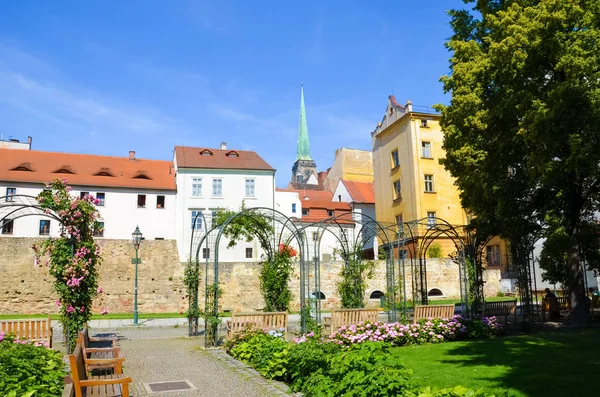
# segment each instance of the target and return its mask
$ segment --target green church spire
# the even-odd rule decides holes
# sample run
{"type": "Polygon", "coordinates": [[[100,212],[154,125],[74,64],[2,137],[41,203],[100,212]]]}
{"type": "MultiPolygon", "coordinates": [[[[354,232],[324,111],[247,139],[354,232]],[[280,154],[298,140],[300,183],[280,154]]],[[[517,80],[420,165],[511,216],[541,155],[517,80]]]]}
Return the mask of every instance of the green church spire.
{"type": "Polygon", "coordinates": [[[304,102],[303,85],[301,85],[301,102],[300,113],[299,130],[297,144],[297,160],[312,160],[310,153],[310,147],[306,117],[305,105],[304,102]]]}

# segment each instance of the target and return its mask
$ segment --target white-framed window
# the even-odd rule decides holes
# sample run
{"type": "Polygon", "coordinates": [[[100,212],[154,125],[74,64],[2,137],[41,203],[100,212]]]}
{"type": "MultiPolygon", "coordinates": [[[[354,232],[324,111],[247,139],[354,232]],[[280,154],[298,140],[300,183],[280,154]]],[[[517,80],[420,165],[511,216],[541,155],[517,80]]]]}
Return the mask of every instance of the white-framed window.
{"type": "Polygon", "coordinates": [[[500,249],[499,245],[490,245],[486,247],[486,261],[488,266],[499,266],[501,265],[500,258],[500,249]]]}
{"type": "Polygon", "coordinates": [[[202,196],[202,178],[193,178],[192,181],[192,196],[202,196]]]}
{"type": "Polygon", "coordinates": [[[49,235],[50,233],[50,220],[40,220],[39,229],[39,235],[49,235]]]}
{"type": "Polygon", "coordinates": [[[426,141],[422,141],[422,157],[425,158],[432,158],[431,147],[431,142],[426,141]]]}
{"type": "Polygon", "coordinates": [[[399,153],[397,149],[391,152],[392,162],[392,168],[395,168],[399,166],[399,153]]]}
{"type": "Polygon", "coordinates": [[[328,210],[327,213],[328,211],[328,216],[331,217],[335,216],[335,211],[333,210],[328,210]]]}
{"type": "Polygon", "coordinates": [[[165,207],[165,196],[163,195],[157,195],[157,199],[156,208],[160,209],[164,209],[165,207]]]}
{"type": "Polygon", "coordinates": [[[428,211],[427,214],[427,221],[428,227],[434,227],[436,224],[436,212],[434,211],[428,211]]]}
{"type": "Polygon", "coordinates": [[[402,225],[403,223],[403,214],[400,214],[395,216],[395,220],[397,225],[402,225]]]}
{"type": "Polygon", "coordinates": [[[218,178],[212,180],[212,197],[222,197],[222,179],[218,178]]]}
{"type": "Polygon", "coordinates": [[[202,258],[205,259],[209,259],[210,257],[210,248],[202,248],[202,258]]]}
{"type": "Polygon", "coordinates": [[[94,228],[93,232],[93,236],[96,237],[104,237],[104,222],[98,222],[98,224],[96,228],[94,228]]]}
{"type": "Polygon", "coordinates": [[[255,197],[255,179],[246,179],[245,182],[245,197],[255,197]]]}
{"type": "Polygon", "coordinates": [[[80,193],[80,199],[84,199],[85,197],[89,195],[89,192],[83,191],[81,192],[80,193]]]}
{"type": "Polygon", "coordinates": [[[425,174],[424,177],[425,188],[425,192],[434,192],[434,186],[433,175],[431,174],[425,174]]]}
{"type": "Polygon", "coordinates": [[[145,194],[141,194],[137,196],[137,208],[146,208],[146,196],[145,194]]]}
{"type": "Polygon", "coordinates": [[[195,229],[197,230],[202,228],[202,221],[201,210],[192,210],[191,213],[191,221],[190,226],[191,224],[191,229],[195,229]]]}
{"type": "Polygon", "coordinates": [[[401,197],[401,184],[400,180],[398,180],[393,182],[393,196],[394,200],[402,198],[401,197]]]}
{"type": "Polygon", "coordinates": [[[308,216],[309,214],[309,210],[307,209],[302,209],[302,215],[304,216],[308,216]]]}
{"type": "Polygon", "coordinates": [[[0,221],[0,225],[2,229],[2,234],[5,235],[12,235],[14,230],[14,220],[12,219],[7,219],[5,218],[4,220],[0,221]]]}
{"type": "Polygon", "coordinates": [[[97,198],[98,202],[97,206],[105,206],[105,193],[99,192],[96,195],[96,200],[97,198]]]}
{"type": "Polygon", "coordinates": [[[5,201],[7,202],[11,202],[15,199],[12,197],[16,195],[16,188],[8,187],[6,190],[6,197],[5,201]]]}
{"type": "Polygon", "coordinates": [[[211,213],[211,226],[214,227],[216,226],[218,218],[219,210],[217,209],[213,209],[211,213]]]}

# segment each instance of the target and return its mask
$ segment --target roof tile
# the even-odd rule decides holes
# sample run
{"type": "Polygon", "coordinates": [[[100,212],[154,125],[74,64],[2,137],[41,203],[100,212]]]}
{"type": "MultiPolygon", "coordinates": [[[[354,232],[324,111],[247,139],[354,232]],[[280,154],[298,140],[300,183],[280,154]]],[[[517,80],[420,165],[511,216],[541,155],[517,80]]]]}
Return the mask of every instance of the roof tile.
{"type": "Polygon", "coordinates": [[[229,149],[225,150],[206,148],[201,148],[181,146],[175,146],[175,156],[178,168],[199,168],[222,169],[242,169],[275,171],[272,167],[255,152],[251,151],[233,150],[229,149]]]}

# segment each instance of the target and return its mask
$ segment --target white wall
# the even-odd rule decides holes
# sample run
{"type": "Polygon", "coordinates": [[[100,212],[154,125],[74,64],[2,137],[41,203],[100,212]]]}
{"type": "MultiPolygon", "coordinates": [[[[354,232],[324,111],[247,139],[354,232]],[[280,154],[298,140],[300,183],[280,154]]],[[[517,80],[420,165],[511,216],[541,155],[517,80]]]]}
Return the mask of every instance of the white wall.
{"type": "Polygon", "coordinates": [[[339,181],[333,195],[332,201],[339,202],[352,202],[352,198],[349,193],[342,180],[339,180],[339,181]]]}
{"type": "MultiPolygon", "coordinates": [[[[175,239],[175,215],[176,195],[175,191],[157,191],[153,190],[72,186],[72,197],[79,197],[81,192],[86,192],[95,197],[99,191],[105,193],[105,205],[97,207],[103,220],[105,229],[103,238],[112,239],[131,239],[131,234],[138,225],[146,240],[159,238],[168,239],[175,239]],[[137,208],[137,199],[139,194],[146,194],[146,208],[137,208]],[[165,208],[156,208],[158,195],[165,195],[165,208]]],[[[12,237],[38,237],[40,220],[49,218],[37,215],[16,219],[14,223],[14,231],[12,237]]],[[[24,195],[37,196],[42,190],[44,186],[41,184],[0,182],[0,196],[5,196],[8,187],[17,188],[16,195],[24,195]]],[[[56,220],[51,220],[50,236],[59,236],[60,227],[56,220]]],[[[6,235],[1,236],[11,237],[6,235]]]]}
{"type": "Polygon", "coordinates": [[[295,217],[301,220],[302,216],[302,205],[298,192],[275,191],[275,209],[283,214],[288,217],[295,217]],[[293,211],[295,206],[295,212],[293,211]]]}
{"type": "MultiPolygon", "coordinates": [[[[184,261],[189,258],[190,243],[192,235],[192,210],[202,210],[206,217],[212,218],[212,212],[221,209],[239,210],[243,201],[247,209],[260,207],[273,208],[274,202],[274,171],[232,170],[198,169],[176,169],[177,196],[176,231],[180,260],[184,261]],[[212,197],[212,179],[222,179],[222,197],[212,197]],[[245,179],[255,179],[255,197],[245,197],[245,179]],[[202,178],[202,196],[193,196],[193,178],[202,178]]],[[[222,239],[219,249],[219,260],[225,262],[234,262],[255,261],[260,258],[261,253],[256,242],[248,243],[240,241],[234,249],[226,249],[227,241],[222,239]],[[253,248],[253,258],[246,258],[246,248],[253,248]]],[[[210,252],[210,259],[214,259],[214,253],[210,252]]],[[[202,259],[202,252],[199,258],[202,259]]]]}

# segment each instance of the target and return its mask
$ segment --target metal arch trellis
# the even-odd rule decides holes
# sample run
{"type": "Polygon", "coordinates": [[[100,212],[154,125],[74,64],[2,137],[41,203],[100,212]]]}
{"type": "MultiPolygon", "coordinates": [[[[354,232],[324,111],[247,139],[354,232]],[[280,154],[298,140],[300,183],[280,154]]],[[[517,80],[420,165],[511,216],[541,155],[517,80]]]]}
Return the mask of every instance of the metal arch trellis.
{"type": "Polygon", "coordinates": [[[28,195],[15,194],[15,195],[0,196],[0,228],[2,228],[9,222],[23,217],[32,216],[41,216],[53,219],[62,224],[62,221],[58,215],[51,211],[47,211],[40,206],[36,197],[28,195]]]}
{"type": "MultiPolygon", "coordinates": [[[[321,221],[303,225],[304,234],[310,230],[317,234],[317,238],[313,239],[312,250],[308,238],[306,238],[308,255],[312,257],[313,266],[314,294],[320,294],[320,265],[321,257],[320,250],[325,233],[332,234],[340,245],[344,266],[349,267],[349,260],[363,260],[362,255],[365,242],[379,238],[383,242],[383,246],[386,251],[386,278],[388,318],[391,321],[396,321],[396,304],[395,271],[393,264],[393,254],[387,229],[374,219],[367,215],[360,212],[350,212],[327,218],[321,221]],[[352,257],[360,254],[360,257],[352,257]]],[[[321,319],[321,304],[320,299],[315,299],[311,310],[318,323],[321,319]]],[[[307,272],[306,286],[310,285],[310,273],[307,272]]],[[[377,244],[373,242],[373,249],[376,249],[377,244]]]]}
{"type": "MultiPolygon", "coordinates": [[[[293,222],[282,213],[271,208],[260,207],[245,209],[231,216],[219,225],[214,225],[210,230],[206,230],[206,234],[200,238],[194,256],[196,264],[199,270],[200,248],[205,247],[210,252],[214,253],[211,267],[209,258],[211,255],[204,255],[206,260],[205,273],[205,309],[210,301],[213,312],[209,314],[215,322],[211,327],[218,326],[219,316],[218,308],[219,298],[219,269],[220,243],[227,226],[237,218],[244,217],[252,222],[257,222],[259,218],[266,219],[271,223],[273,230],[270,234],[259,230],[255,237],[261,242],[261,248],[265,250],[266,260],[270,259],[279,248],[280,244],[290,245],[295,241],[298,247],[300,276],[300,307],[302,312],[306,305],[305,299],[306,292],[302,281],[305,277],[305,260],[303,235],[293,222]]],[[[218,332],[208,332],[209,325],[205,317],[205,345],[214,347],[218,342],[218,332]]],[[[302,329],[305,330],[306,325],[303,320],[302,329]]]]}
{"type": "Polygon", "coordinates": [[[422,304],[427,304],[427,276],[426,253],[431,243],[441,236],[445,236],[452,241],[457,251],[456,261],[459,267],[459,281],[461,300],[461,309],[463,314],[468,315],[468,278],[465,260],[467,240],[466,242],[465,226],[455,226],[443,219],[426,217],[416,220],[390,226],[393,230],[397,230],[396,246],[398,247],[398,264],[402,273],[404,285],[403,292],[403,306],[404,316],[407,316],[406,271],[406,259],[410,259],[410,264],[412,279],[413,304],[420,300],[422,304]],[[412,255],[404,254],[412,249],[412,255]]]}

